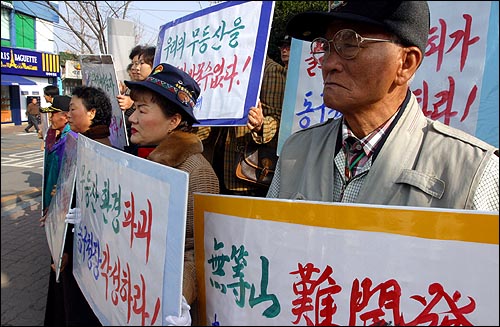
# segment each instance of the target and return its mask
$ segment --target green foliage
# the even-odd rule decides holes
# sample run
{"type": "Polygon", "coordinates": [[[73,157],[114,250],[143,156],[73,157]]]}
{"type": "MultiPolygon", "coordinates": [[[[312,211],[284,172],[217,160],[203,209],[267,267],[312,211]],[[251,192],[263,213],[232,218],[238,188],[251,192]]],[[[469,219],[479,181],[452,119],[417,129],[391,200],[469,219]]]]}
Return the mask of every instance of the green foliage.
{"type": "Polygon", "coordinates": [[[286,25],[293,15],[301,12],[313,10],[324,11],[328,11],[328,1],[275,1],[275,7],[269,40],[268,51],[269,56],[276,61],[281,63],[279,46],[286,33],[286,25]]]}
{"type": "Polygon", "coordinates": [[[59,60],[61,65],[64,66],[67,60],[78,61],[79,59],[78,55],[70,52],[64,51],[63,52],[59,52],[60,60],[59,60]]]}

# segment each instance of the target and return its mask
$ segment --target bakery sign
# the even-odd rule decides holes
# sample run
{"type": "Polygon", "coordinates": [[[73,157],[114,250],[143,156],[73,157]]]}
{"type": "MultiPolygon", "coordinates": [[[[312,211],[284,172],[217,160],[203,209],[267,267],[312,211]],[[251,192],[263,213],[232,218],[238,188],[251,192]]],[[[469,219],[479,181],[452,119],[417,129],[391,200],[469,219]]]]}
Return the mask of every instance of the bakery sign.
{"type": "Polygon", "coordinates": [[[5,47],[1,47],[1,74],[12,74],[28,76],[47,77],[60,77],[60,72],[59,55],[55,54],[33,51],[22,49],[5,47]]]}

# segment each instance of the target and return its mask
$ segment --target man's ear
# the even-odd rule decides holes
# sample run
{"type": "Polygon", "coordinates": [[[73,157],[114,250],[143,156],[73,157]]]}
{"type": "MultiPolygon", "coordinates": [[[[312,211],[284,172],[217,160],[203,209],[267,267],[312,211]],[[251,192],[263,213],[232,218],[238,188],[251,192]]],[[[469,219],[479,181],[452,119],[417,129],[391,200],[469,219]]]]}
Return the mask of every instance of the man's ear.
{"type": "Polygon", "coordinates": [[[418,47],[414,46],[404,47],[403,46],[401,56],[401,66],[398,72],[395,82],[399,85],[403,85],[407,84],[410,79],[414,76],[424,57],[422,53],[418,47]]]}

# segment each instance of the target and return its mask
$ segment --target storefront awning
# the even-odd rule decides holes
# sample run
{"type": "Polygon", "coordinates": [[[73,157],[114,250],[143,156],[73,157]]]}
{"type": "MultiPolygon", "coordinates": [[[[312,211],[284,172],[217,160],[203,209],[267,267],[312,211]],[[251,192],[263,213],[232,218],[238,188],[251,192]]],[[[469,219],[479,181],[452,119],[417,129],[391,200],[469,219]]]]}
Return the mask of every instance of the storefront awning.
{"type": "Polygon", "coordinates": [[[1,74],[1,85],[37,85],[37,83],[30,80],[26,78],[20,76],[14,75],[5,74],[1,74]]]}

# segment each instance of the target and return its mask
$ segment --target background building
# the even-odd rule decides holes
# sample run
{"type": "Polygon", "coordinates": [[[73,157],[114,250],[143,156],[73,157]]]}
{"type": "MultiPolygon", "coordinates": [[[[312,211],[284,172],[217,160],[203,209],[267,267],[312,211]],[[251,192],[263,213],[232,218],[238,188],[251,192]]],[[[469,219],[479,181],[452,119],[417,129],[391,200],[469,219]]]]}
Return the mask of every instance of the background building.
{"type": "MultiPolygon", "coordinates": [[[[12,123],[18,125],[27,120],[25,113],[28,101],[33,96],[38,97],[41,107],[48,106],[43,96],[43,88],[49,84],[56,85],[62,91],[59,56],[56,51],[57,47],[54,37],[54,24],[59,24],[59,18],[56,13],[41,2],[33,1],[1,1],[1,123],[12,123]]],[[[57,2],[53,2],[54,6],[58,7],[57,2]]]]}
{"type": "Polygon", "coordinates": [[[79,60],[70,60],[68,59],[61,63],[62,94],[70,95],[75,87],[82,85],[82,80],[81,65],[79,60]]]}

